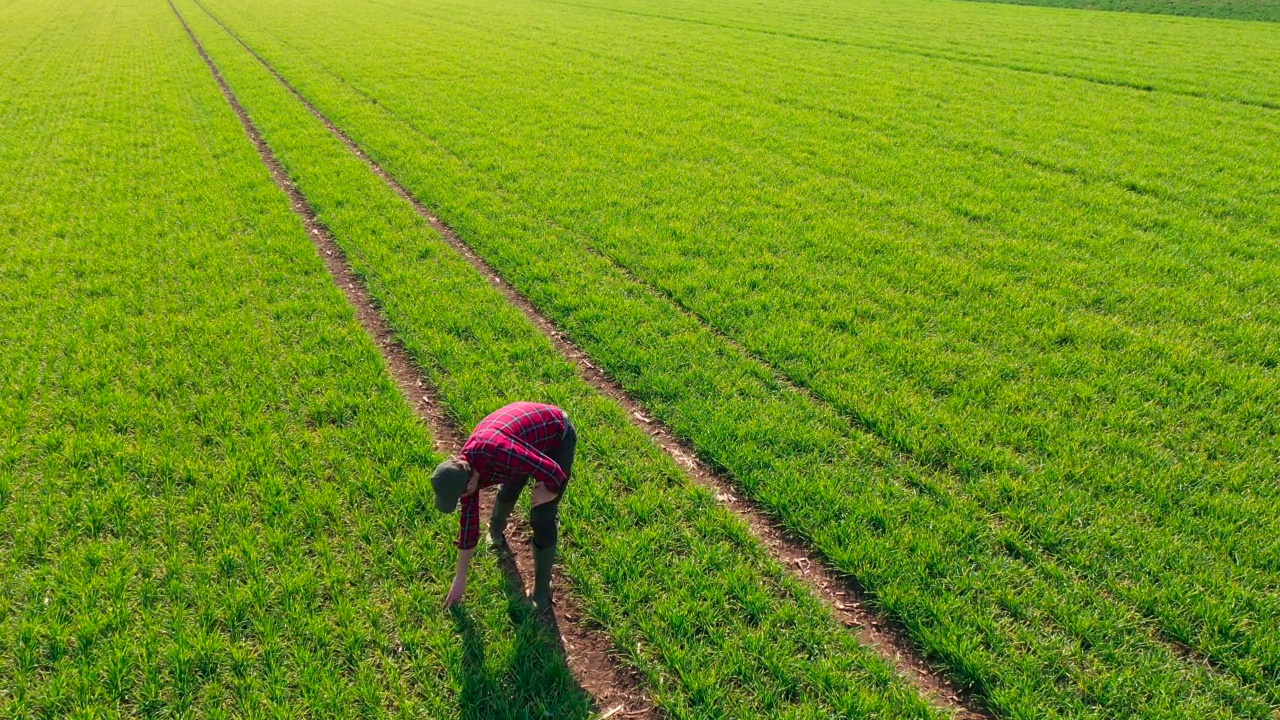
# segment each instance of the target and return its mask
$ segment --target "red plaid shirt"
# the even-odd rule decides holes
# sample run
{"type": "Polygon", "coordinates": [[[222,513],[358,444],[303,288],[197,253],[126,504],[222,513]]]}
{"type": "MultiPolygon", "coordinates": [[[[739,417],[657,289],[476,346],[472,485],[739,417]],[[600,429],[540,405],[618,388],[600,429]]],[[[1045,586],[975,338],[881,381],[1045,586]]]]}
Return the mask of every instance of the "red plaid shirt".
{"type": "MultiPolygon", "coordinates": [[[[566,414],[556,406],[526,402],[515,402],[495,411],[479,423],[459,453],[480,476],[478,484],[480,488],[511,482],[523,482],[530,478],[543,483],[552,493],[560,494],[567,478],[561,467],[544,453],[558,448],[566,432],[566,414]]],[[[459,549],[474,549],[479,539],[479,492],[461,499],[459,549]]]]}

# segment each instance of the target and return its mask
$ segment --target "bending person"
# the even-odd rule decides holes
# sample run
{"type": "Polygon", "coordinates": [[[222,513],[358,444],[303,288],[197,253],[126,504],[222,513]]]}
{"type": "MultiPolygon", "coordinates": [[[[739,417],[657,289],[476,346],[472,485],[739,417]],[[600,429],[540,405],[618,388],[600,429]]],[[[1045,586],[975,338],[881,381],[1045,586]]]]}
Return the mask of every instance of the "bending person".
{"type": "Polygon", "coordinates": [[[558,506],[569,479],[576,446],[576,431],[563,410],[551,405],[517,401],[496,411],[480,421],[457,457],[441,463],[434,471],[432,481],[437,507],[441,512],[452,513],[461,500],[459,547],[457,570],[445,602],[446,608],[458,603],[464,595],[469,567],[479,538],[479,489],[500,484],[489,526],[489,540],[499,551],[507,548],[504,532],[510,514],[529,479],[533,479],[531,519],[535,562],[534,605],[540,612],[551,606],[551,578],[558,532],[558,506]]]}

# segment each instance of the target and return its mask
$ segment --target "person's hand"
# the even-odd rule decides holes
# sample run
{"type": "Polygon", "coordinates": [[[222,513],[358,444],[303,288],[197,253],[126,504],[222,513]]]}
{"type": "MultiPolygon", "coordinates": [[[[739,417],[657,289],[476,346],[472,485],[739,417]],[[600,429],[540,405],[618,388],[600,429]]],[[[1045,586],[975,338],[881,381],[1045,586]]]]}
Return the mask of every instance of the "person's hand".
{"type": "Polygon", "coordinates": [[[554,501],[558,496],[551,491],[541,482],[536,482],[531,492],[531,505],[535,507],[554,501]]]}
{"type": "Polygon", "coordinates": [[[450,608],[460,603],[465,592],[466,585],[466,581],[465,577],[455,577],[450,590],[445,599],[444,604],[445,608],[450,608]]]}

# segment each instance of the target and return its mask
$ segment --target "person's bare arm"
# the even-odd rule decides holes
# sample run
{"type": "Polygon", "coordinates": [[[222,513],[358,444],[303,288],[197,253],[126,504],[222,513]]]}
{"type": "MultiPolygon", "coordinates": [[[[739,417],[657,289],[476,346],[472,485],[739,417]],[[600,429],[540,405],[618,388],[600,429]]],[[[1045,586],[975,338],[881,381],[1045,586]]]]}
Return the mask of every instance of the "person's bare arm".
{"type": "Polygon", "coordinates": [[[456,571],[450,590],[445,600],[445,608],[452,607],[461,601],[465,592],[470,563],[475,553],[475,547],[464,550],[459,550],[456,571]]]}
{"type": "Polygon", "coordinates": [[[450,590],[445,600],[445,607],[451,607],[461,601],[466,588],[470,563],[474,555],[479,532],[479,517],[480,509],[478,493],[479,474],[473,471],[465,492],[461,500],[459,548],[457,567],[450,590]]]}

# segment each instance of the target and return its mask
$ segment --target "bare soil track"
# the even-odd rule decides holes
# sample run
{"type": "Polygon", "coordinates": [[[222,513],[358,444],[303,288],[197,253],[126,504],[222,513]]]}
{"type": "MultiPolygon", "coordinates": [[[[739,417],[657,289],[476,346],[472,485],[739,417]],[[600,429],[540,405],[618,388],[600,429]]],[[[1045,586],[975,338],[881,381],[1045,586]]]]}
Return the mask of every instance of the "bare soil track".
{"type": "MultiPolygon", "coordinates": [[[[361,280],[356,276],[337,243],[273,153],[178,10],[169,3],[256,148],[276,184],[288,195],[290,201],[333,279],[355,311],[362,328],[373,338],[401,392],[431,429],[438,453],[451,454],[459,450],[465,437],[448,416],[434,389],[400,344],[361,280]]],[[[662,717],[642,689],[637,674],[621,666],[610,652],[611,642],[605,634],[575,621],[583,616],[571,595],[559,591],[553,615],[544,619],[576,681],[594,699],[603,717],[630,718],[658,718],[662,717]]],[[[532,582],[532,559],[521,521],[513,522],[512,552],[501,557],[505,572],[514,586],[522,589],[532,582]]],[[[557,587],[566,588],[567,582],[557,574],[557,587]]],[[[485,512],[491,507],[491,499],[483,498],[485,512]]]]}
{"type": "MultiPolygon", "coordinates": [[[[960,719],[991,717],[975,697],[955,687],[945,675],[917,651],[902,627],[871,607],[871,597],[857,582],[826,566],[815,554],[789,535],[776,520],[737,493],[734,484],[697,456],[696,451],[650,414],[616,382],[606,375],[544,315],[426,206],[375,161],[270,64],[197,0],[196,4],[282,84],[344,145],[423,216],[451,247],[461,255],[549,338],[555,348],[574,364],[583,380],[626,409],[633,424],[648,434],[695,481],[713,491],[717,499],[740,517],[792,574],[805,583],[860,640],[893,665],[930,703],[960,719]]],[[[333,238],[324,229],[265,144],[193,34],[187,30],[280,185],[288,192],[331,272],[359,313],[361,322],[378,343],[399,386],[432,429],[443,452],[458,448],[462,442],[421,373],[417,371],[343,258],[333,238]]],[[[576,680],[598,700],[604,713],[617,717],[658,717],[658,713],[641,691],[635,674],[625,672],[608,652],[610,643],[603,634],[581,628],[572,619],[582,617],[566,593],[560,591],[554,629],[563,630],[563,647],[576,680]]],[[[511,562],[526,582],[531,581],[532,560],[523,541],[510,543],[516,552],[511,562]]]]}

